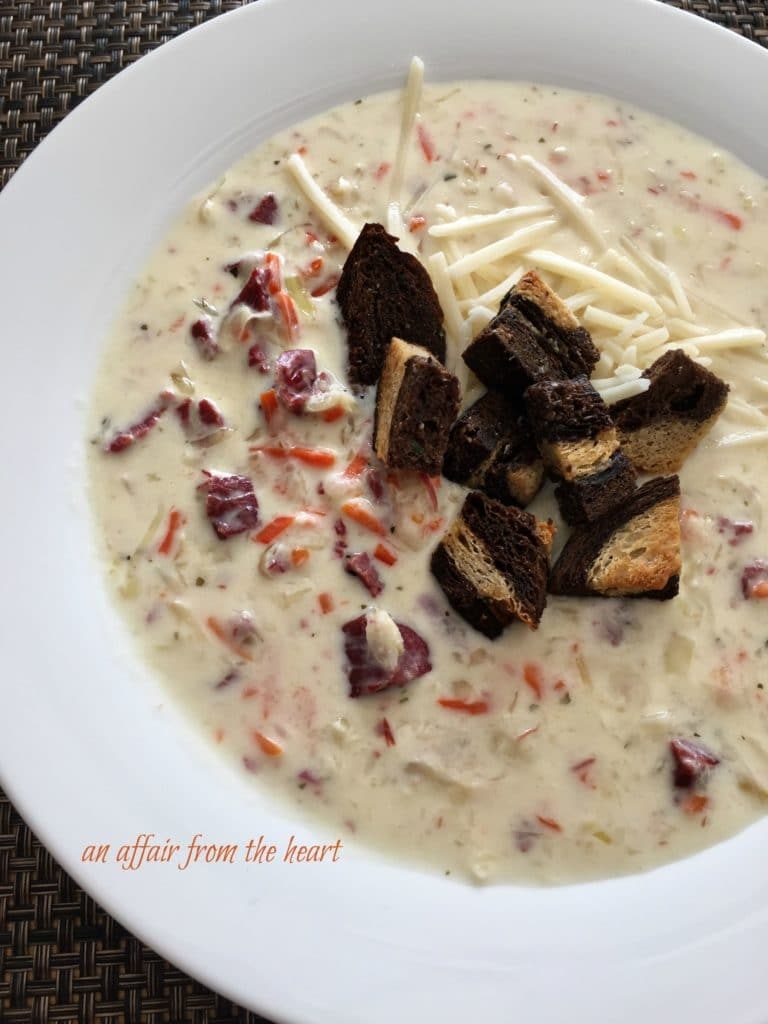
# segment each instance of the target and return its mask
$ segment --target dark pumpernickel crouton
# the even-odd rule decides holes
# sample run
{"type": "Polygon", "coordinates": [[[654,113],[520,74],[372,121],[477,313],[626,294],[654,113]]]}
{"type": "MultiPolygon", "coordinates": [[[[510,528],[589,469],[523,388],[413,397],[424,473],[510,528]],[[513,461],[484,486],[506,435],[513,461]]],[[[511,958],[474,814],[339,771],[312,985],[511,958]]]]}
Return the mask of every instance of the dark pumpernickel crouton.
{"type": "Polygon", "coordinates": [[[424,348],[394,338],[389,345],[378,386],[374,430],[374,448],[379,458],[390,467],[424,472],[432,477],[440,474],[450,430],[460,407],[460,388],[458,380],[451,374],[424,348]]]}
{"type": "Polygon", "coordinates": [[[619,508],[597,522],[578,526],[568,539],[551,573],[549,585],[550,594],[579,596],[671,598],[677,595],[681,565],[679,516],[680,510],[679,478],[672,476],[650,480],[641,487],[619,508]]]}
{"type": "Polygon", "coordinates": [[[381,224],[371,223],[364,226],[345,262],[337,287],[337,298],[348,335],[349,378],[355,384],[372,385],[378,380],[389,343],[394,336],[424,346],[441,362],[445,361],[446,347],[442,310],[428,274],[416,257],[399,249],[395,238],[387,233],[381,224]]]}
{"type": "Polygon", "coordinates": [[[552,535],[552,525],[538,522],[531,514],[498,502],[474,490],[467,497],[459,515],[431,556],[431,569],[453,608],[472,626],[491,639],[498,637],[506,626],[517,619],[536,630],[545,607],[549,549],[552,535]]]}
{"type": "Polygon", "coordinates": [[[565,520],[571,524],[599,519],[630,496],[635,488],[635,471],[628,459],[621,453],[616,430],[605,402],[585,376],[567,381],[543,381],[527,389],[525,399],[532,430],[547,466],[562,482],[554,492],[565,520]]]}
{"type": "Polygon", "coordinates": [[[696,363],[680,350],[671,350],[659,358],[642,376],[651,381],[649,390],[615,404],[612,411],[623,449],[637,469],[652,473],[670,473],[679,470],[687,457],[713,425],[726,405],[729,386],[710,371],[696,363]]]}
{"type": "Polygon", "coordinates": [[[532,501],[542,484],[544,473],[542,461],[533,441],[521,402],[507,402],[498,392],[487,392],[463,413],[451,430],[443,466],[443,474],[449,479],[471,488],[478,488],[504,503],[523,507],[532,501]]]}
{"type": "Polygon", "coordinates": [[[598,520],[630,499],[635,489],[636,475],[634,468],[621,450],[617,449],[602,469],[579,478],[568,481],[562,480],[555,489],[555,496],[564,519],[570,525],[598,520]]]}
{"type": "Polygon", "coordinates": [[[524,276],[502,301],[498,314],[462,353],[465,362],[488,388],[501,391],[508,396],[520,395],[530,385],[542,380],[564,380],[580,374],[589,375],[599,359],[599,354],[586,330],[581,327],[571,311],[535,272],[531,271],[524,276]]]}

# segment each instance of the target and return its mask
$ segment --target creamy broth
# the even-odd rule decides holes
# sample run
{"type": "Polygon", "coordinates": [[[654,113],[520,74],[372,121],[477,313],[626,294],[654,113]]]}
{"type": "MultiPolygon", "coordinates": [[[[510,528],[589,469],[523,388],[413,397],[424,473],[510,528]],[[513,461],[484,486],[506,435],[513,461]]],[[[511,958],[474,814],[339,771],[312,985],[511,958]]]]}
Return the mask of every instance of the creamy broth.
{"type": "MultiPolygon", "coordinates": [[[[386,219],[401,116],[401,94],[382,94],[337,108],[273,138],[229,170],[222,181],[192,202],[149,262],[113,329],[93,398],[90,467],[96,523],[116,600],[147,658],[208,736],[254,780],[316,816],[319,833],[353,837],[447,873],[477,880],[558,883],[643,870],[731,836],[764,813],[768,799],[767,602],[743,597],[743,569],[768,554],[765,524],[768,368],[764,346],[747,330],[732,345],[712,334],[768,323],[768,184],[749,169],[677,126],[605,98],[522,84],[475,82],[425,87],[407,152],[402,189],[403,241],[437,274],[430,256],[442,251],[449,266],[465,255],[531,226],[517,250],[453,279],[448,366],[457,371],[456,352],[481,326],[498,305],[499,287],[516,268],[537,268],[572,306],[604,354],[594,377],[610,378],[622,362],[646,367],[667,343],[701,345],[697,355],[732,386],[728,408],[683,469],[683,566],[680,595],[670,602],[550,598],[538,632],[517,624],[492,643],[452,612],[429,570],[429,556],[467,492],[455,484],[389,474],[370,453],[374,391],[352,393],[346,382],[346,345],[332,286],[348,250],[298,186],[286,163],[297,150],[326,194],[354,227],[386,219]],[[407,686],[350,699],[340,627],[374,606],[416,630],[429,646],[432,671],[407,686]],[[283,348],[313,349],[331,391],[323,408],[269,415],[274,359],[283,348]],[[227,316],[259,251],[278,252],[298,323],[227,316]],[[204,471],[250,477],[259,505],[258,525],[223,541],[205,513],[204,471]],[[596,267],[663,301],[661,316],[604,296],[599,287],[547,268],[543,251],[596,267]],[[696,795],[674,788],[669,741],[697,737],[721,759],[696,795]],[[540,210],[436,238],[428,230],[455,218],[529,205],[540,210]],[[146,416],[166,388],[161,418],[123,452],[104,452],[116,433],[146,416]],[[384,588],[376,598],[345,568],[340,554],[369,553],[384,588]],[[328,466],[257,450],[281,444],[327,451],[328,466]],[[581,197],[575,213],[540,175],[541,164],[581,197]],[[189,331],[202,318],[221,348],[209,361],[189,331]],[[198,418],[200,398],[214,402],[228,430],[212,429],[198,418]],[[250,219],[269,192],[277,199],[274,224],[250,219]],[[280,516],[296,517],[277,535],[262,532],[280,516]],[[366,526],[348,512],[355,506],[377,517],[366,526]],[[599,310],[637,322],[629,333],[599,310]],[[186,425],[177,409],[186,397],[194,403],[186,425]],[[241,260],[238,278],[226,267],[241,260]]],[[[565,536],[549,484],[529,509],[560,526],[555,555],[565,536]]]]}

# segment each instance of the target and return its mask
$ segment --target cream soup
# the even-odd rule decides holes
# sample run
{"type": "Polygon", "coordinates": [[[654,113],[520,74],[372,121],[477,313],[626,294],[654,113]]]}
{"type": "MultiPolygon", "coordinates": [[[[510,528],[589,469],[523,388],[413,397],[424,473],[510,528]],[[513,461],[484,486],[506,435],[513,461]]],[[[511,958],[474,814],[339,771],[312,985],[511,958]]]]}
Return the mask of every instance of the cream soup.
{"type": "MultiPolygon", "coordinates": [[[[316,816],[318,834],[354,838],[444,872],[475,880],[559,883],[643,870],[713,844],[747,826],[768,808],[768,600],[765,461],[768,448],[768,364],[761,326],[768,321],[768,184],[736,160],[673,124],[606,98],[526,84],[463,82],[419,87],[416,68],[408,91],[356,100],[279,134],[245,157],[185,210],[148,264],[115,324],[94,392],[90,441],[92,499],[111,589],[144,654],[212,741],[260,785],[316,816]],[[602,355],[593,378],[608,402],[641,389],[636,377],[670,345],[683,348],[731,384],[727,410],[683,468],[683,567],[679,597],[669,602],[551,598],[537,632],[516,623],[492,643],[453,613],[429,571],[430,554],[467,493],[447,480],[390,472],[370,453],[374,390],[351,390],[334,284],[357,231],[368,220],[386,224],[429,268],[445,314],[449,368],[460,376],[467,403],[483,392],[461,364],[460,351],[494,314],[504,293],[525,270],[537,268],[591,332],[602,355]],[[425,642],[431,671],[373,696],[351,697],[342,626],[365,614],[382,665],[397,663],[400,622],[425,642]],[[672,740],[701,743],[717,758],[692,788],[676,787],[672,740]],[[280,353],[299,349],[287,369],[277,370],[280,353]]],[[[566,535],[549,484],[529,509],[559,526],[555,556],[566,535]]]]}

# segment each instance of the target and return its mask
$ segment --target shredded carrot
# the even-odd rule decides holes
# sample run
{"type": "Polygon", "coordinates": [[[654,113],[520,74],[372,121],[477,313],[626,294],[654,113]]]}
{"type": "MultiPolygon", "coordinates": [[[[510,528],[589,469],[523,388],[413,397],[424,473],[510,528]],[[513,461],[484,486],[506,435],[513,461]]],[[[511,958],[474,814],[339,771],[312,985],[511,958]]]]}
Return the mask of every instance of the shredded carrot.
{"type": "Polygon", "coordinates": [[[680,805],[682,810],[686,813],[691,815],[700,813],[706,809],[709,803],[708,797],[701,794],[689,794],[682,800],[680,805]]]}
{"type": "Polygon", "coordinates": [[[183,325],[186,319],[186,315],[182,314],[173,321],[169,328],[170,333],[176,333],[183,325]]]}
{"type": "Polygon", "coordinates": [[[426,217],[419,215],[413,215],[408,222],[409,232],[414,233],[424,228],[427,222],[426,217]]]}
{"type": "Polygon", "coordinates": [[[268,544],[272,542],[290,526],[295,522],[295,516],[288,515],[286,516],[278,516],[274,519],[256,534],[251,538],[255,541],[264,544],[268,544]]]}
{"type": "Polygon", "coordinates": [[[258,688],[251,686],[244,688],[241,694],[241,699],[246,700],[252,699],[257,696],[258,696],[259,692],[258,688]]]}
{"type": "Polygon", "coordinates": [[[558,832],[562,832],[562,827],[556,820],[540,815],[536,815],[538,821],[547,828],[558,832]]]}
{"type": "Polygon", "coordinates": [[[297,547],[292,550],[291,555],[291,560],[294,567],[299,567],[307,562],[310,556],[310,552],[309,549],[302,547],[297,547]]]}
{"type": "Polygon", "coordinates": [[[751,585],[749,593],[749,597],[752,598],[763,599],[768,598],[768,581],[762,580],[751,585]]]}
{"type": "Polygon", "coordinates": [[[340,403],[324,411],[322,414],[323,421],[327,423],[332,423],[343,417],[345,413],[345,409],[340,403]]]}
{"type": "Polygon", "coordinates": [[[278,409],[278,403],[275,390],[270,388],[262,393],[260,397],[260,404],[266,420],[269,425],[278,409]]]}
{"type": "Polygon", "coordinates": [[[523,675],[526,683],[527,683],[535,695],[538,701],[542,699],[542,678],[540,669],[535,663],[529,662],[524,665],[523,675]]]}
{"type": "Polygon", "coordinates": [[[249,450],[254,453],[262,453],[270,457],[278,459],[285,459],[292,458],[314,467],[328,468],[335,463],[335,453],[329,449],[303,447],[299,446],[254,446],[249,450]]]}
{"type": "Polygon", "coordinates": [[[280,756],[283,752],[283,748],[276,742],[257,730],[253,730],[252,733],[253,738],[265,755],[272,757],[280,756]]]}
{"type": "Polygon", "coordinates": [[[206,624],[211,631],[227,648],[238,656],[248,661],[253,661],[252,655],[235,642],[228,634],[226,630],[214,616],[211,616],[206,619],[206,624]]]}
{"type": "Polygon", "coordinates": [[[451,698],[438,698],[437,703],[441,706],[447,709],[468,714],[473,716],[489,712],[489,706],[487,702],[483,700],[469,702],[464,700],[451,698]]]}
{"type": "Polygon", "coordinates": [[[318,603],[322,614],[327,614],[331,612],[335,606],[331,595],[327,592],[323,592],[318,595],[318,603]]]}
{"type": "Polygon", "coordinates": [[[171,551],[177,531],[186,521],[184,515],[173,506],[170,511],[168,525],[166,533],[158,548],[158,553],[167,556],[171,551]]]}
{"type": "Polygon", "coordinates": [[[310,295],[314,298],[318,298],[323,296],[335,288],[339,280],[339,274],[335,274],[330,276],[322,283],[310,292],[310,295]]]}
{"type": "Polygon", "coordinates": [[[368,465],[368,460],[366,456],[359,452],[347,466],[343,473],[343,477],[351,479],[360,476],[368,465]]]}
{"type": "Polygon", "coordinates": [[[286,292],[281,290],[276,293],[273,297],[281,319],[284,331],[284,335],[287,341],[292,342],[297,341],[299,334],[299,321],[296,306],[290,295],[286,292]]]}
{"type": "Polygon", "coordinates": [[[419,123],[417,131],[419,143],[426,161],[429,163],[433,162],[435,158],[435,150],[434,143],[430,134],[427,130],[423,123],[419,123]]]}
{"type": "Polygon", "coordinates": [[[312,231],[307,229],[305,232],[305,245],[309,246],[319,241],[319,237],[312,231]]]}
{"type": "Polygon", "coordinates": [[[271,295],[276,295],[283,290],[282,269],[280,258],[276,253],[270,251],[266,253],[265,262],[267,274],[267,282],[268,290],[271,295]]]}
{"type": "Polygon", "coordinates": [[[370,501],[363,498],[353,498],[342,504],[341,509],[342,513],[362,527],[380,536],[386,536],[388,530],[373,511],[370,501]]]}
{"type": "Polygon", "coordinates": [[[221,728],[217,728],[214,732],[214,738],[216,743],[220,743],[223,741],[225,734],[224,730],[221,728]]]}
{"type": "Polygon", "coordinates": [[[302,144],[302,145],[298,147],[297,152],[298,154],[303,156],[304,154],[305,156],[308,151],[308,147],[306,145],[302,144]]]}
{"type": "Polygon", "coordinates": [[[398,560],[397,554],[380,542],[375,549],[374,556],[376,559],[389,566],[395,565],[398,560]]]}

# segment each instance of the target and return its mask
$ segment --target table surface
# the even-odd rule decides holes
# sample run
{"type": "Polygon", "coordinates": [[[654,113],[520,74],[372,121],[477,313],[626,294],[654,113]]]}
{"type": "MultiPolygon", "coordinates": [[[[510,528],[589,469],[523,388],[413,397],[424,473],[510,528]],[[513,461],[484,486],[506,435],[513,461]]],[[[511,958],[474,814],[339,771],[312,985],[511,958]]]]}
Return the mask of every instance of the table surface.
{"type": "MultiPolygon", "coordinates": [[[[58,865],[49,852],[40,844],[0,789],[0,1023],[5,1024],[68,1024],[72,1022],[114,1024],[269,1024],[263,1018],[240,1008],[189,977],[141,943],[96,904],[58,865]]],[[[0,4],[0,189],[37,144],[73,108],[114,74],[157,46],[196,25],[242,5],[242,0],[100,0],[35,2],[18,0],[0,4]]],[[[734,30],[768,48],[768,0],[661,0],[734,30]]]]}

